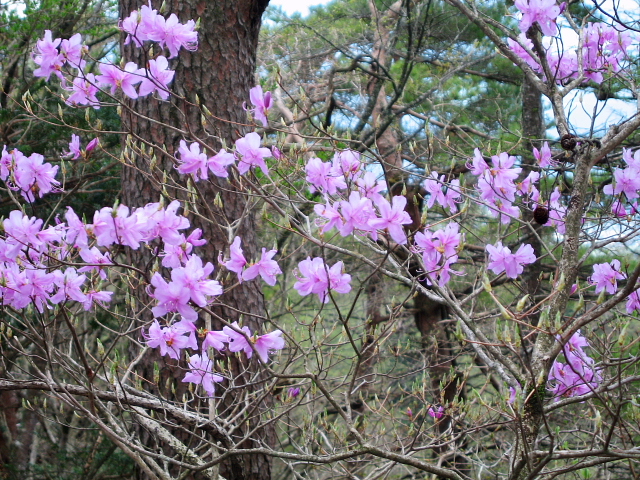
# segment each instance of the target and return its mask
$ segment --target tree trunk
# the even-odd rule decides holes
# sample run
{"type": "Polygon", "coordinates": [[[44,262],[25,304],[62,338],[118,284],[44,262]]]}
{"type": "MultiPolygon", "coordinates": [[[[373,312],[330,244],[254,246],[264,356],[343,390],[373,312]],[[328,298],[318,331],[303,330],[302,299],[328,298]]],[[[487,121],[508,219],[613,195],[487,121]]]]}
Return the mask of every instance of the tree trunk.
{"type": "MultiPolygon", "coordinates": [[[[190,52],[182,49],[178,58],[170,61],[170,68],[175,68],[175,77],[170,87],[176,95],[165,101],[149,97],[130,102],[128,106],[140,115],[132,115],[123,107],[123,129],[153,145],[152,152],[129,155],[122,172],[122,203],[130,207],[138,207],[159,200],[164,188],[169,200],[176,198],[189,201],[190,211],[200,214],[190,216],[192,228],[201,228],[208,243],[197,252],[205,260],[215,264],[219,254],[227,249],[230,241],[228,226],[237,219],[241,222],[234,233],[242,238],[242,246],[247,258],[255,258],[257,250],[255,216],[238,179],[214,179],[196,184],[199,194],[197,200],[185,193],[186,178],[176,176],[172,157],[181,140],[192,142],[198,140],[209,146],[208,155],[216,153],[224,141],[228,147],[245,131],[246,115],[243,105],[254,82],[255,59],[262,14],[269,0],[218,0],[212,1],[168,0],[163,16],[174,12],[182,22],[200,18],[198,51],[190,52]],[[197,105],[204,105],[211,114],[205,128],[201,120],[203,111],[197,105]],[[169,125],[191,133],[183,137],[169,125]]],[[[221,306],[213,307],[212,329],[221,329],[221,318],[228,322],[239,321],[253,331],[260,331],[264,302],[258,282],[245,282],[219,296],[221,306]]],[[[221,464],[220,474],[228,480],[267,479],[271,476],[270,459],[264,455],[244,455],[233,457],[221,464]]],[[[232,356],[217,359],[225,362],[231,379],[227,385],[225,399],[214,415],[224,415],[231,405],[240,402],[245,389],[239,387],[260,369],[258,361],[244,362],[232,356]]],[[[162,372],[156,389],[166,398],[181,398],[186,386],[178,375],[185,372],[168,365],[162,372]],[[173,376],[174,394],[164,380],[173,376]]],[[[271,428],[263,428],[238,447],[245,448],[267,447],[275,442],[275,431],[271,428]]],[[[134,61],[141,67],[149,57],[145,51],[122,45],[125,62],[134,61]]],[[[151,251],[134,252],[133,264],[148,273],[154,260],[151,251]]],[[[141,364],[140,374],[153,384],[153,360],[166,364],[155,353],[148,356],[141,364]]],[[[260,413],[268,406],[263,403],[237,432],[236,441],[260,422],[260,413]]],[[[140,7],[143,2],[136,0],[119,0],[122,17],[140,7]]],[[[150,312],[140,311],[138,318],[149,320],[150,312]]],[[[197,327],[205,327],[202,314],[197,327]]]]}

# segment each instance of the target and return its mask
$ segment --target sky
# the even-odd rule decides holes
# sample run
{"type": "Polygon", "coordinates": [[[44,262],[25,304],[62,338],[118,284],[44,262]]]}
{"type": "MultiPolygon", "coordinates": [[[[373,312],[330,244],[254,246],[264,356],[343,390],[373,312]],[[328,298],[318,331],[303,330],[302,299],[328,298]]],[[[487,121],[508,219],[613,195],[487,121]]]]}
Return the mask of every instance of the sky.
{"type": "Polygon", "coordinates": [[[290,15],[296,12],[298,12],[305,16],[309,13],[309,7],[312,6],[328,3],[328,0],[271,0],[269,5],[276,6],[280,6],[284,11],[286,13],[290,15]]]}

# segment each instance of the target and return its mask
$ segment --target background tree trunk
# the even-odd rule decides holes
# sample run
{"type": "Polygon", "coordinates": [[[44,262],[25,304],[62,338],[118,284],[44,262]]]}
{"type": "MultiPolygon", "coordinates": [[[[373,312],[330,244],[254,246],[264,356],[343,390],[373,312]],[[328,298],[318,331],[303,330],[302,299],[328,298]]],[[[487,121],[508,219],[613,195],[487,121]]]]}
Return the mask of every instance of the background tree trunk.
{"type": "MultiPolygon", "coordinates": [[[[162,14],[176,13],[181,22],[200,18],[198,51],[192,52],[182,50],[178,59],[170,61],[170,67],[177,71],[170,88],[185,100],[173,96],[166,103],[155,98],[140,99],[130,103],[139,115],[133,115],[123,109],[123,129],[153,144],[153,151],[147,155],[133,155],[122,170],[122,203],[130,207],[138,207],[159,200],[164,185],[170,198],[185,199],[186,178],[176,178],[172,155],[182,139],[191,142],[198,139],[214,149],[206,154],[211,155],[225,143],[228,147],[245,132],[246,114],[242,106],[248,99],[248,91],[254,84],[255,59],[262,14],[269,0],[217,0],[213,1],[176,0],[166,2],[168,11],[162,14]],[[204,128],[201,121],[202,111],[197,104],[206,106],[213,116],[204,128]],[[187,139],[168,127],[172,124],[192,134],[187,139]],[[151,168],[151,157],[157,156],[156,168],[151,168]],[[167,184],[175,181],[175,189],[167,184]]],[[[190,216],[192,228],[201,228],[208,243],[198,249],[203,259],[215,263],[218,255],[228,247],[231,236],[226,228],[231,222],[241,219],[235,234],[242,238],[242,245],[247,258],[255,258],[257,249],[255,217],[238,180],[215,179],[198,183],[200,204],[190,206],[200,214],[190,216]]],[[[214,307],[213,329],[222,328],[221,319],[231,322],[240,320],[253,331],[261,331],[260,315],[264,314],[264,302],[258,282],[245,282],[235,288],[227,290],[219,299],[224,306],[214,307]]],[[[220,474],[228,480],[271,478],[270,459],[263,455],[245,455],[232,458],[221,465],[220,474]]],[[[238,387],[260,368],[258,362],[244,363],[234,357],[217,358],[225,363],[232,380],[226,387],[238,387]]],[[[180,398],[186,387],[179,376],[184,371],[167,367],[162,372],[157,388],[167,398],[180,398]],[[175,395],[171,393],[166,378],[174,378],[175,395]]],[[[275,440],[273,428],[264,428],[239,446],[246,448],[272,445],[275,440]]],[[[134,61],[141,67],[148,59],[145,51],[122,45],[124,61],[134,61]]],[[[143,271],[150,271],[151,252],[138,252],[132,260],[143,271]]],[[[159,360],[156,355],[150,355],[141,363],[143,376],[153,384],[153,360],[159,360]]],[[[134,0],[120,0],[122,17],[140,7],[142,2],[134,0]]],[[[215,415],[224,415],[224,410],[237,400],[230,389],[215,415]]],[[[258,423],[258,413],[237,432],[238,439],[258,423]]],[[[197,327],[205,327],[202,316],[197,327]]],[[[140,317],[149,320],[149,311],[140,317]]]]}

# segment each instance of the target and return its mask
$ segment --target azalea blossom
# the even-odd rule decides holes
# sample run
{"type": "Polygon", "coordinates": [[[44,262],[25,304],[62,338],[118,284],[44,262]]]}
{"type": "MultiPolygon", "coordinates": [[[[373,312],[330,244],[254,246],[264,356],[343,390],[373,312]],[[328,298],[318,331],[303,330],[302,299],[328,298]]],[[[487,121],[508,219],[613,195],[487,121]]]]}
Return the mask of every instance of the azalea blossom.
{"type": "Polygon", "coordinates": [[[248,281],[255,279],[259,274],[268,285],[273,286],[276,284],[276,276],[282,273],[281,269],[276,261],[271,259],[277,254],[277,250],[271,250],[267,252],[266,248],[262,248],[262,255],[260,260],[246,269],[242,274],[242,279],[248,281]]]}
{"type": "Polygon", "coordinates": [[[254,87],[250,91],[250,100],[254,107],[255,108],[249,110],[253,115],[255,119],[260,121],[264,127],[268,126],[267,111],[271,108],[272,104],[271,92],[263,93],[262,87],[259,85],[254,87]]]}
{"type": "Polygon", "coordinates": [[[614,294],[617,290],[617,280],[621,280],[626,278],[626,274],[620,271],[621,264],[619,260],[615,259],[609,263],[595,264],[593,266],[593,275],[589,278],[590,283],[596,287],[596,293],[599,293],[605,289],[609,294],[614,294]]]}
{"type": "Polygon", "coordinates": [[[252,167],[260,167],[264,174],[268,176],[269,175],[269,171],[264,159],[270,157],[272,154],[270,149],[262,147],[260,147],[261,139],[257,133],[252,132],[236,141],[236,150],[241,156],[241,157],[238,163],[238,170],[241,174],[245,174],[252,167]]]}
{"type": "Polygon", "coordinates": [[[190,357],[188,364],[189,366],[189,371],[185,376],[182,381],[192,383],[197,385],[201,385],[209,397],[214,396],[215,390],[215,383],[220,383],[225,379],[221,376],[213,373],[214,364],[213,360],[209,359],[208,355],[203,352],[202,355],[196,354],[190,357]]]}
{"type": "Polygon", "coordinates": [[[318,257],[311,259],[310,257],[299,263],[298,267],[301,277],[297,277],[298,281],[294,284],[294,287],[302,297],[311,294],[317,294],[320,300],[324,303],[329,303],[329,291],[332,290],[339,293],[348,293],[351,289],[351,276],[345,273],[342,273],[343,265],[341,261],[329,268],[325,263],[323,259],[318,257]]]}
{"type": "Polygon", "coordinates": [[[505,271],[507,277],[514,279],[524,271],[524,265],[533,263],[537,260],[532,246],[528,244],[521,245],[516,253],[512,253],[507,247],[503,246],[499,241],[495,246],[490,244],[485,247],[489,255],[489,263],[487,267],[497,275],[505,271]]]}

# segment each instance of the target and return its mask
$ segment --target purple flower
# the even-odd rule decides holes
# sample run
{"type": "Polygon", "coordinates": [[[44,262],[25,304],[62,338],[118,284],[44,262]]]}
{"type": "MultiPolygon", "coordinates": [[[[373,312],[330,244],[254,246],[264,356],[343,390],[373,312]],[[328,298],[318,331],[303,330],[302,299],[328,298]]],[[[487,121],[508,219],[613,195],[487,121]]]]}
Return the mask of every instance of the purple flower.
{"type": "Polygon", "coordinates": [[[444,407],[442,406],[438,406],[437,409],[432,406],[430,407],[429,407],[427,411],[428,415],[436,419],[441,419],[444,415],[444,407]]]}
{"type": "Polygon", "coordinates": [[[461,195],[459,192],[459,179],[454,179],[448,185],[445,181],[445,176],[443,175],[439,177],[436,172],[432,172],[430,178],[427,178],[423,183],[424,188],[430,196],[426,206],[431,209],[435,203],[445,208],[448,208],[451,213],[455,213],[457,210],[456,203],[459,199],[461,195]]]}
{"type": "Polygon", "coordinates": [[[143,76],[139,89],[138,96],[143,97],[152,93],[157,92],[159,97],[163,100],[167,100],[170,94],[168,89],[168,85],[174,78],[175,72],[168,69],[168,61],[164,56],[160,56],[155,59],[149,60],[149,65],[148,69],[139,69],[136,74],[143,76]]]}
{"type": "Polygon", "coordinates": [[[626,303],[626,309],[628,314],[632,314],[635,311],[640,311],[640,296],[638,290],[634,290],[629,296],[626,303]]]}
{"type": "Polygon", "coordinates": [[[404,210],[407,202],[406,196],[400,196],[394,196],[391,204],[383,198],[377,203],[378,209],[380,214],[380,218],[370,218],[369,222],[369,226],[375,229],[387,229],[393,240],[400,245],[407,243],[407,238],[402,225],[411,224],[412,220],[408,213],[404,210]]]}
{"type": "Polygon", "coordinates": [[[227,335],[228,339],[228,345],[229,351],[234,352],[244,351],[248,358],[251,358],[253,351],[249,340],[252,334],[248,326],[244,326],[241,329],[237,322],[233,322],[231,327],[227,326],[223,327],[223,333],[227,335]]]}
{"type": "Polygon", "coordinates": [[[34,153],[28,157],[22,156],[17,159],[14,174],[15,182],[25,200],[31,203],[35,201],[35,192],[41,198],[47,193],[52,192],[61,183],[55,179],[59,167],[44,162],[44,156],[34,153]]]}
{"type": "Polygon", "coordinates": [[[197,50],[198,44],[198,34],[195,30],[195,22],[191,19],[185,24],[181,24],[175,14],[171,14],[167,20],[160,15],[156,16],[151,28],[147,30],[147,39],[159,42],[161,47],[165,46],[169,49],[170,55],[169,59],[177,56],[181,46],[189,51],[193,51],[197,50]]]}
{"type": "Polygon", "coordinates": [[[257,120],[261,122],[264,127],[268,126],[267,112],[272,105],[271,92],[267,92],[263,95],[262,87],[259,85],[250,90],[250,98],[251,102],[254,106],[254,108],[249,110],[257,120]]]}
{"type": "Polygon", "coordinates": [[[64,155],[72,155],[72,160],[76,160],[81,157],[80,140],[79,136],[72,134],[71,141],[69,144],[69,152],[64,153],[64,155]]]}
{"type": "MultiPolygon", "coordinates": [[[[180,322],[170,326],[165,327],[161,327],[157,320],[154,320],[148,331],[144,336],[147,341],[147,345],[151,348],[160,348],[160,352],[161,356],[169,355],[172,358],[178,360],[182,349],[190,347],[194,349],[194,342],[195,338],[190,329],[184,324],[180,322]],[[192,333],[189,336],[184,336],[185,333],[192,333]]],[[[195,348],[197,348],[197,342],[195,342],[195,348]]]]}
{"type": "Polygon", "coordinates": [[[329,303],[329,290],[333,290],[339,293],[348,293],[351,289],[350,283],[351,279],[350,275],[341,273],[343,266],[342,262],[338,262],[329,269],[323,259],[318,257],[312,259],[309,257],[298,264],[299,271],[302,275],[294,285],[294,287],[302,297],[311,294],[317,294],[320,300],[324,303],[329,303]]]}
{"type": "Polygon", "coordinates": [[[255,132],[251,132],[244,137],[237,140],[236,143],[236,150],[242,157],[238,163],[238,169],[241,175],[247,173],[251,167],[260,167],[264,174],[268,176],[269,175],[269,171],[264,159],[271,156],[271,150],[260,146],[261,140],[260,136],[255,132]]]}
{"type": "Polygon", "coordinates": [[[63,57],[69,64],[75,68],[83,69],[86,63],[82,58],[82,54],[85,47],[82,43],[81,34],[77,33],[69,39],[62,40],[60,50],[63,57]]]}
{"type": "Polygon", "coordinates": [[[490,244],[485,247],[489,254],[489,260],[488,269],[492,270],[497,275],[505,271],[507,277],[514,279],[524,271],[524,265],[534,263],[536,259],[533,248],[528,244],[524,244],[519,247],[518,251],[514,254],[506,247],[504,247],[500,241],[494,246],[490,244]]]}
{"type": "Polygon", "coordinates": [[[64,56],[57,50],[61,42],[60,38],[53,40],[51,30],[45,30],[45,34],[43,39],[37,41],[36,46],[36,50],[32,60],[40,67],[33,72],[36,77],[44,77],[48,82],[52,72],[62,80],[65,80],[61,72],[61,68],[65,61],[64,56]]]}
{"type": "MultiPolygon", "coordinates": [[[[276,330],[255,338],[254,347],[262,361],[265,363],[268,361],[268,355],[270,351],[279,350],[283,349],[285,345],[285,340],[281,337],[283,331],[276,330]]],[[[248,355],[249,358],[252,355],[248,355]]]]}
{"type": "Polygon", "coordinates": [[[282,273],[281,269],[276,261],[272,260],[273,256],[277,253],[277,250],[271,250],[267,252],[266,248],[262,248],[262,255],[260,260],[245,270],[242,274],[242,279],[247,281],[254,280],[259,274],[268,285],[273,286],[276,284],[276,276],[282,273]]]}
{"type": "Polygon", "coordinates": [[[523,33],[527,32],[534,22],[537,22],[544,35],[552,36],[557,34],[558,31],[556,23],[556,19],[560,13],[560,9],[555,0],[515,0],[515,6],[521,11],[523,15],[519,25],[520,28],[523,33]]]}
{"type": "Polygon", "coordinates": [[[241,237],[236,236],[233,242],[230,246],[230,259],[225,262],[220,260],[219,263],[229,270],[237,274],[240,282],[242,282],[243,278],[243,270],[246,264],[248,263],[243,254],[241,246],[241,237]]]}
{"type": "Polygon", "coordinates": [[[588,281],[597,287],[595,293],[599,293],[605,289],[609,294],[614,294],[617,290],[617,280],[621,280],[626,278],[626,275],[620,271],[620,260],[614,259],[611,263],[594,264],[593,267],[594,272],[588,281]]]}
{"type": "Polygon", "coordinates": [[[352,191],[348,201],[340,201],[340,209],[344,222],[342,225],[338,226],[340,234],[344,237],[348,236],[355,230],[362,232],[370,233],[373,239],[377,241],[377,234],[374,228],[370,226],[370,221],[376,218],[375,212],[371,200],[365,197],[361,197],[358,191],[352,191]]]}
{"type": "Polygon", "coordinates": [[[344,176],[329,162],[322,162],[318,157],[312,157],[307,163],[305,169],[307,174],[306,179],[310,185],[308,190],[312,193],[319,191],[325,195],[334,195],[339,190],[346,188],[344,176]]]}
{"type": "Polygon", "coordinates": [[[533,154],[536,159],[539,163],[540,168],[546,168],[553,165],[551,151],[549,147],[548,142],[545,142],[540,150],[534,147],[533,154]]]}
{"type": "Polygon", "coordinates": [[[180,158],[176,160],[180,163],[179,164],[176,169],[182,174],[194,174],[195,180],[206,180],[208,177],[208,161],[206,153],[200,153],[200,145],[196,142],[192,143],[188,148],[185,141],[181,139],[178,151],[180,158]]]}
{"type": "Polygon", "coordinates": [[[236,159],[235,155],[226,151],[227,150],[221,149],[215,156],[208,158],[207,165],[210,171],[216,176],[222,178],[228,178],[228,173],[226,167],[235,163],[236,159]]]}
{"type": "Polygon", "coordinates": [[[204,353],[201,355],[196,354],[190,357],[189,362],[189,366],[190,370],[183,379],[183,382],[193,383],[197,385],[201,385],[209,397],[213,396],[215,392],[215,383],[220,383],[225,379],[221,376],[217,375],[212,372],[215,363],[204,353]]]}
{"type": "Polygon", "coordinates": [[[133,62],[128,62],[123,70],[117,66],[112,64],[100,64],[101,75],[97,75],[96,79],[101,85],[110,87],[110,92],[112,96],[119,87],[125,95],[132,99],[138,98],[138,94],[134,86],[142,81],[143,77],[139,75],[137,65],[133,62]]]}
{"type": "Polygon", "coordinates": [[[69,90],[73,92],[66,101],[68,105],[73,106],[84,105],[91,106],[95,109],[100,109],[100,103],[95,95],[98,91],[98,87],[96,85],[96,77],[91,73],[87,73],[84,78],[80,77],[74,79],[73,86],[69,90]]]}
{"type": "Polygon", "coordinates": [[[202,345],[202,350],[206,351],[207,348],[211,347],[219,351],[225,350],[225,343],[229,343],[229,336],[222,331],[206,331],[204,339],[202,345]]]}
{"type": "Polygon", "coordinates": [[[292,400],[298,397],[300,393],[300,388],[296,387],[290,387],[288,390],[287,395],[288,399],[292,400]]]}
{"type": "Polygon", "coordinates": [[[321,232],[325,233],[335,227],[340,230],[343,225],[343,220],[341,215],[335,207],[330,205],[328,200],[326,205],[322,205],[318,204],[314,206],[314,210],[316,214],[323,218],[329,221],[324,222],[323,220],[319,219],[315,222],[321,228],[321,232]]]}

